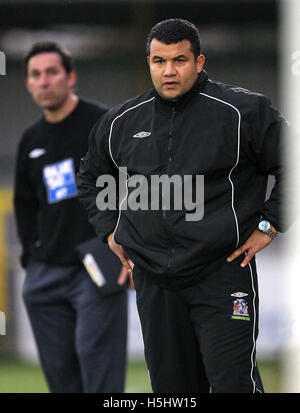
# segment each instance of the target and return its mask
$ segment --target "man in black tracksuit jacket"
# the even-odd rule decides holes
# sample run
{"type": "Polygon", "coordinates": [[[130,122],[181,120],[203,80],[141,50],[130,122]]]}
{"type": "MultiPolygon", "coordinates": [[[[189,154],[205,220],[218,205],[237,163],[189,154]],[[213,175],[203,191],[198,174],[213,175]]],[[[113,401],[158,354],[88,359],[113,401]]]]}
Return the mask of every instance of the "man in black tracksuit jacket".
{"type": "MultiPolygon", "coordinates": [[[[133,274],[145,347],[145,355],[154,392],[208,392],[210,388],[214,392],[263,392],[255,357],[255,349],[258,330],[258,298],[255,253],[267,246],[284,227],[281,216],[280,131],[284,123],[282,117],[265,96],[210,80],[203,69],[204,57],[201,53],[197,30],[191,23],[178,19],[170,19],[153,26],[148,39],[148,60],[154,88],[111,109],[94,128],[90,136],[89,150],[82,162],[78,177],[79,195],[99,236],[106,240],[124,264],[134,263],[133,274]],[[150,185],[153,176],[172,177],[191,177],[193,196],[202,191],[204,199],[201,210],[201,197],[193,213],[199,215],[198,219],[186,219],[191,212],[184,201],[179,209],[171,202],[169,209],[164,206],[165,187],[160,186],[161,204],[152,210],[150,198],[148,208],[131,208],[130,200],[137,199],[134,183],[137,176],[143,176],[147,188],[140,196],[151,195],[159,189],[150,185]],[[119,207],[103,208],[103,198],[99,198],[101,183],[97,177],[112,176],[120,180],[126,173],[126,191],[118,197],[119,207]],[[269,199],[265,201],[267,182],[269,174],[275,175],[275,184],[269,199]],[[196,176],[203,176],[204,184],[197,187],[196,176]]],[[[177,189],[170,185],[171,200],[177,189]]]]}

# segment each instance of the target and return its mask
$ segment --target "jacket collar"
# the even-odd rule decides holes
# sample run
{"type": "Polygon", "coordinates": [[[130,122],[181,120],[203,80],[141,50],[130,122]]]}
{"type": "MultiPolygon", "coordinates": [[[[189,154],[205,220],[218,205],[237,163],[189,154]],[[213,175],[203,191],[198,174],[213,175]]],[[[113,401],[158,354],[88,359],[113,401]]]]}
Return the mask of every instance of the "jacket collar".
{"type": "Polygon", "coordinates": [[[208,77],[207,73],[203,70],[202,70],[198,76],[198,77],[192,88],[183,95],[176,101],[175,102],[169,101],[161,97],[155,89],[154,88],[154,92],[158,106],[160,109],[168,111],[171,109],[173,109],[177,110],[182,108],[197,94],[203,89],[208,77]]]}

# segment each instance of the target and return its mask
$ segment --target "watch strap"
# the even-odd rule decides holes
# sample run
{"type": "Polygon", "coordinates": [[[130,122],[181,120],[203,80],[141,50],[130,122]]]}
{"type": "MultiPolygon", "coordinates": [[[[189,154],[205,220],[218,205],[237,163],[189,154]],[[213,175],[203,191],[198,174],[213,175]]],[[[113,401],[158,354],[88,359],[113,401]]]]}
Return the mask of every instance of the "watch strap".
{"type": "Polygon", "coordinates": [[[277,232],[274,232],[270,227],[268,230],[264,231],[265,234],[271,237],[272,241],[273,240],[277,237],[277,232]]]}

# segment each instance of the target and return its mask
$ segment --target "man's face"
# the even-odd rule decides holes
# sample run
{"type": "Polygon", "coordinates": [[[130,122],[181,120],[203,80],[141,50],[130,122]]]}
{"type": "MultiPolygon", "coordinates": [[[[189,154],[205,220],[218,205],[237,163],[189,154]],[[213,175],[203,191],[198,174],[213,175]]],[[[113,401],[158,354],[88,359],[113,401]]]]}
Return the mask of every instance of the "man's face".
{"type": "Polygon", "coordinates": [[[191,48],[191,44],[189,40],[183,40],[177,43],[168,45],[159,41],[154,38],[150,44],[150,54],[148,57],[148,63],[153,84],[158,93],[166,100],[175,101],[185,93],[191,89],[197,79],[198,74],[201,72],[205,59],[203,55],[198,56],[196,60],[191,48]]]}
{"type": "Polygon", "coordinates": [[[74,87],[76,79],[75,73],[71,72],[68,74],[62,64],[60,55],[55,52],[49,52],[35,55],[28,60],[26,85],[28,90],[32,96],[33,100],[43,109],[54,111],[59,109],[64,103],[74,87]]]}

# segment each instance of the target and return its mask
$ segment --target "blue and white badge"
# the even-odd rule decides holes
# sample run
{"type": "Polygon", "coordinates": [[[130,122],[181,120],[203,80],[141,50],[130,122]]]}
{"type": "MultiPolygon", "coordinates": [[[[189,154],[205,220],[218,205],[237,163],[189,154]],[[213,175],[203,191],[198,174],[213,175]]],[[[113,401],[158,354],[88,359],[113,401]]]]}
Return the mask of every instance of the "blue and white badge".
{"type": "Polygon", "coordinates": [[[53,164],[47,165],[43,168],[43,176],[45,184],[47,189],[48,203],[56,203],[66,199],[74,197],[78,195],[76,184],[75,173],[73,159],[69,158],[53,164]]]}

